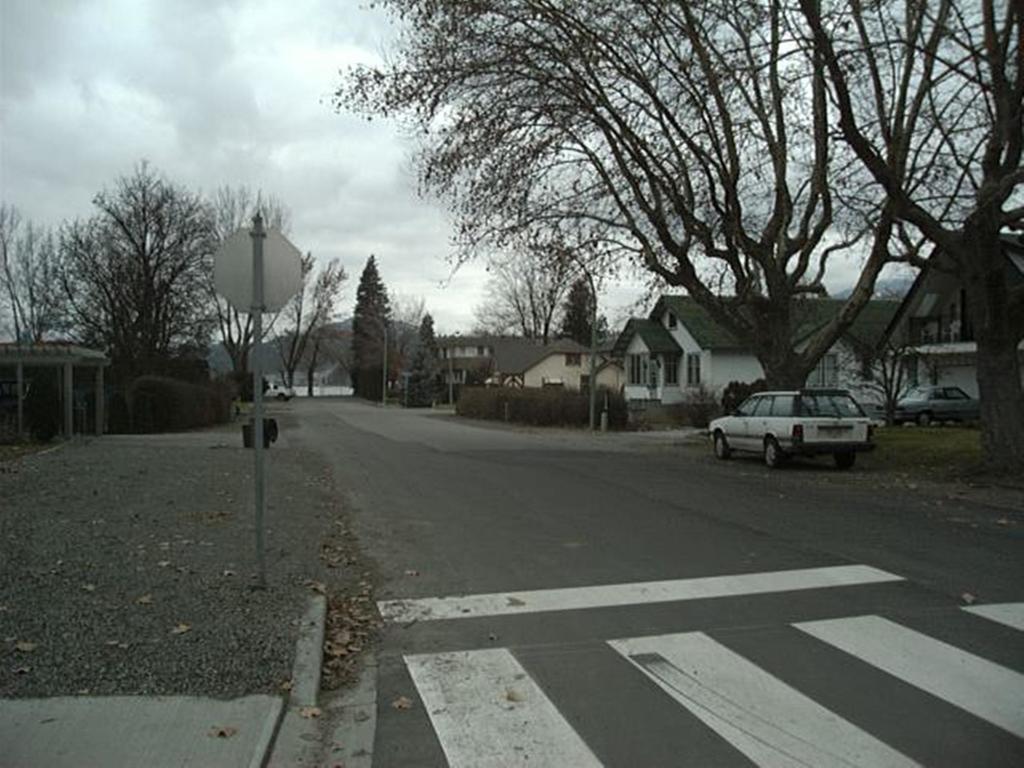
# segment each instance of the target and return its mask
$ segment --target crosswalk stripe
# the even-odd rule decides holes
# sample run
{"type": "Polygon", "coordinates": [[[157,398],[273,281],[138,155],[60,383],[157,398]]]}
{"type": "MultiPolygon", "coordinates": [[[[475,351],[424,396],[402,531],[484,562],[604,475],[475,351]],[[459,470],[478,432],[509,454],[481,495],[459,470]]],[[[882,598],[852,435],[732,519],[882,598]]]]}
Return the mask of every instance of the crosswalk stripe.
{"type": "Polygon", "coordinates": [[[866,565],[843,565],[826,567],[684,579],[517,592],[380,601],[377,606],[386,621],[399,622],[453,619],[670,602],[824,588],[852,586],[886,582],[901,581],[902,577],[866,565]]]}
{"type": "Polygon", "coordinates": [[[667,693],[756,764],[765,768],[807,768],[811,766],[841,766],[862,768],[914,766],[918,764],[760,668],[703,633],[687,633],[609,641],[610,645],[655,682],[667,693]]]}
{"type": "Polygon", "coordinates": [[[506,648],[462,652],[405,656],[405,661],[450,765],[454,768],[510,768],[514,766],[571,766],[585,768],[601,766],[600,762],[544,693],[506,648]]]}
{"type": "Polygon", "coordinates": [[[963,607],[963,610],[1005,625],[1018,630],[1024,631],[1024,603],[1005,603],[963,607]]]}
{"type": "Polygon", "coordinates": [[[1024,675],[878,616],[862,616],[849,618],[796,623],[795,627],[892,675],[1020,737],[1024,737],[1024,675]]]}

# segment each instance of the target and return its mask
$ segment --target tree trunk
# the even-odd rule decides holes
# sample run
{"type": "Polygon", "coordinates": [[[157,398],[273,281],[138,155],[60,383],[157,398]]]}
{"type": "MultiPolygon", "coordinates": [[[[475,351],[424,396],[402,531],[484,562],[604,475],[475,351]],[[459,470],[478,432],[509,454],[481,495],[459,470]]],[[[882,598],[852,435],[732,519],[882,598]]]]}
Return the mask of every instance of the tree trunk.
{"type": "Polygon", "coordinates": [[[1021,386],[1021,369],[1017,346],[1021,338],[1021,329],[1014,325],[1005,261],[997,238],[968,238],[967,252],[962,260],[968,312],[973,324],[977,343],[976,372],[980,398],[982,455],[986,469],[998,472],[1024,471],[1024,393],[1021,386]]]}

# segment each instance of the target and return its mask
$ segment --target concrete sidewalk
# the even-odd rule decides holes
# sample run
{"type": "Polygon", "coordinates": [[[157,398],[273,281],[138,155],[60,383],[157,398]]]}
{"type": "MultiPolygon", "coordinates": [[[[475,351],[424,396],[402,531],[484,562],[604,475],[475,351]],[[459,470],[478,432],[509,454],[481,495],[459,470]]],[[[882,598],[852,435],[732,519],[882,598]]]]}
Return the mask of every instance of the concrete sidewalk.
{"type": "Polygon", "coordinates": [[[79,768],[86,766],[177,768],[184,766],[215,766],[227,768],[257,768],[263,764],[275,734],[283,709],[282,699],[264,694],[225,701],[192,697],[70,697],[0,701],[0,767],[5,768],[79,768]]]}

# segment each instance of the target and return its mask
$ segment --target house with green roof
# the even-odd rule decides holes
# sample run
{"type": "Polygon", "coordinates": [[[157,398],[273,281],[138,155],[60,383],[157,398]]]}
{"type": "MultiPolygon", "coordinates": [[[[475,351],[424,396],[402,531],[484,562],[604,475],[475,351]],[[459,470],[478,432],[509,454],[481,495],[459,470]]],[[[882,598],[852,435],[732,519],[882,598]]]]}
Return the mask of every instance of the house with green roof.
{"type": "MultiPolygon", "coordinates": [[[[628,400],[654,402],[668,405],[685,401],[691,395],[705,390],[718,396],[731,381],[752,382],[765,376],[757,357],[691,297],[667,295],[658,300],[648,317],[630,319],[616,340],[612,355],[622,359],[625,373],[624,394],[628,400]]],[[[864,378],[870,375],[870,362],[899,306],[899,301],[874,300],[869,302],[851,328],[822,359],[808,378],[808,386],[845,387],[867,400],[871,390],[864,378]]],[[[809,340],[812,334],[837,313],[844,302],[836,299],[803,299],[800,306],[801,318],[795,333],[794,345],[798,348],[809,340]]]]}

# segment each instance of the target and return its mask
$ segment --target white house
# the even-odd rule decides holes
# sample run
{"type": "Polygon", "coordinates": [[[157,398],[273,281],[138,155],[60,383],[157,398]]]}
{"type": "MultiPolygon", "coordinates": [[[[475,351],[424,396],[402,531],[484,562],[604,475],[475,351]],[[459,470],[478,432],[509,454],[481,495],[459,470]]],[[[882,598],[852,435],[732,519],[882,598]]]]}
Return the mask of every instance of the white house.
{"type": "MultiPolygon", "coordinates": [[[[663,295],[647,318],[631,318],[616,341],[614,353],[623,359],[626,380],[624,390],[627,400],[656,402],[667,405],[682,402],[699,393],[709,392],[717,398],[731,381],[752,382],[764,377],[763,369],[755,355],[719,324],[692,297],[663,295]]],[[[897,301],[870,301],[851,328],[822,359],[808,379],[808,386],[846,387],[863,397],[869,392],[862,379],[872,354],[899,305],[897,301]]],[[[809,319],[801,324],[795,342],[797,347],[839,310],[844,302],[830,299],[806,299],[809,319]]]]}
{"type": "MultiPolygon", "coordinates": [[[[922,270],[904,299],[887,332],[890,344],[904,355],[908,385],[925,384],[958,386],[974,398],[979,394],[976,372],[977,345],[974,334],[974,321],[961,283],[943,264],[944,258],[941,253],[935,253],[929,267],[922,270]]],[[[1020,235],[1003,234],[1002,239],[1006,261],[1006,277],[1012,294],[1024,293],[1024,238],[1020,235]]],[[[1024,340],[1020,346],[1022,384],[1024,388],[1024,340]]]]}

